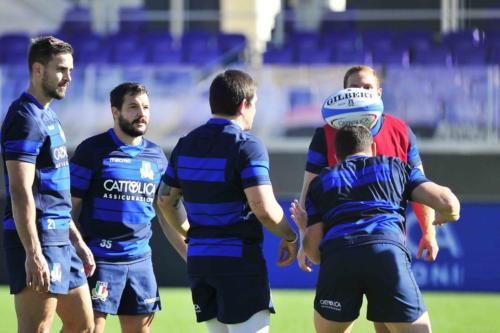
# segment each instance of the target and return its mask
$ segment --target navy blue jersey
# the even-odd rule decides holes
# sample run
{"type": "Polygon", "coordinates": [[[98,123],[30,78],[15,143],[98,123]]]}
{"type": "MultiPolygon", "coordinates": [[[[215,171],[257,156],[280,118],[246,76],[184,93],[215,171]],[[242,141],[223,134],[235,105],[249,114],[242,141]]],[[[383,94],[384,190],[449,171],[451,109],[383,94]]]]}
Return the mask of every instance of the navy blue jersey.
{"type": "Polygon", "coordinates": [[[181,189],[185,206],[190,224],[188,254],[188,273],[193,274],[232,274],[243,273],[262,274],[266,272],[261,247],[263,236],[261,224],[252,212],[247,202],[244,189],[260,185],[270,184],[269,171],[269,160],[266,148],[258,138],[248,132],[244,132],[238,124],[225,119],[213,118],[181,139],[173,150],[168,168],[162,180],[168,185],[181,189]]]}
{"type": "Polygon", "coordinates": [[[411,193],[416,186],[428,181],[423,174],[420,169],[411,167],[397,158],[381,156],[374,157],[354,156],[332,168],[325,169],[311,183],[306,200],[306,207],[309,225],[320,222],[324,222],[324,237],[322,243],[336,239],[339,244],[343,243],[352,245],[361,242],[386,241],[391,240],[404,244],[405,224],[405,213],[407,202],[411,197],[411,193]]]}
{"type": "MultiPolygon", "coordinates": [[[[390,157],[397,157],[415,167],[419,167],[422,163],[416,141],[416,136],[408,126],[401,120],[390,115],[384,115],[371,130],[376,145],[374,150],[377,155],[384,155],[390,157]]],[[[333,142],[330,143],[326,141],[334,139],[326,136],[324,127],[320,127],[316,129],[309,147],[307,156],[306,171],[316,174],[319,174],[324,167],[332,166],[336,163],[330,163],[329,158],[329,154],[334,154],[334,152],[329,150],[328,145],[333,146],[333,142]]]]}
{"type": "Polygon", "coordinates": [[[71,207],[70,190],[70,176],[65,136],[55,113],[49,108],[45,108],[30,94],[24,93],[11,104],[2,125],[1,134],[1,142],[7,201],[3,221],[5,248],[22,246],[14,224],[9,187],[9,177],[6,166],[5,161],[19,161],[34,164],[36,169],[34,182],[32,186],[36,209],[36,221],[41,245],[64,245],[69,244],[69,228],[71,207]]]}
{"type": "Polygon", "coordinates": [[[71,195],[82,199],[82,208],[78,220],[81,226],[83,235],[87,243],[97,260],[111,262],[129,262],[141,259],[150,255],[151,220],[155,217],[153,203],[158,185],[167,165],[167,160],[161,148],[157,145],[145,139],[137,146],[129,146],[120,141],[112,129],[106,132],[92,137],[82,142],[77,148],[70,164],[71,172],[71,195]]]}

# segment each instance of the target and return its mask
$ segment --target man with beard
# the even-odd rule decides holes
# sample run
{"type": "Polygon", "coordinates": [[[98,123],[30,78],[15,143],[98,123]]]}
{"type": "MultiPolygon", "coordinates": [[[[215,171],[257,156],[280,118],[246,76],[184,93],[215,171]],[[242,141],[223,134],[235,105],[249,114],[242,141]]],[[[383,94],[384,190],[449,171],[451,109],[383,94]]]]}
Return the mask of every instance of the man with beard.
{"type": "Polygon", "coordinates": [[[29,89],[12,103],[2,125],[1,143],[7,199],[3,222],[5,252],[9,278],[10,292],[14,295],[19,332],[46,332],[50,330],[55,312],[62,318],[64,332],[91,332],[93,328],[91,303],[85,275],[90,276],[95,268],[94,259],[71,219],[70,176],[65,136],[56,115],[49,106],[53,99],[64,99],[73,67],[72,46],[56,38],[49,36],[33,40],[28,57],[30,80],[29,89]]]}
{"type": "MultiPolygon", "coordinates": [[[[154,312],[160,310],[160,302],[157,285],[153,270],[149,242],[152,233],[151,221],[155,216],[154,198],[157,186],[167,165],[167,160],[161,148],[143,137],[147,129],[150,117],[148,92],[143,84],[126,82],[117,86],[110,93],[111,110],[115,126],[104,133],[85,139],[77,148],[70,164],[71,174],[71,189],[73,208],[72,214],[74,219],[80,223],[83,235],[94,255],[97,265],[95,274],[89,279],[95,322],[95,332],[104,332],[107,314],[118,314],[123,332],[149,332],[154,312]]],[[[182,238],[176,232],[169,232],[169,227],[163,219],[159,219],[165,235],[184,258],[186,246],[182,238]]]]}

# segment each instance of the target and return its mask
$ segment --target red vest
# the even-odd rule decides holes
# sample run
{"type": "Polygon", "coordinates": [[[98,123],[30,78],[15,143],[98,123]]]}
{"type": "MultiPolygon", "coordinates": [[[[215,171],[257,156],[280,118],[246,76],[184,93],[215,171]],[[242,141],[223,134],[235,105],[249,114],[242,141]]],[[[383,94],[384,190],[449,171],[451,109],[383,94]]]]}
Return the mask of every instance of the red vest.
{"type": "MultiPolygon", "coordinates": [[[[374,155],[383,155],[389,157],[399,157],[403,162],[408,162],[408,155],[409,141],[407,125],[403,121],[388,114],[384,114],[383,123],[378,133],[374,137],[374,155]]],[[[325,136],[327,151],[328,164],[330,167],[337,164],[335,153],[334,141],[337,130],[327,124],[323,126],[325,136]]]]}

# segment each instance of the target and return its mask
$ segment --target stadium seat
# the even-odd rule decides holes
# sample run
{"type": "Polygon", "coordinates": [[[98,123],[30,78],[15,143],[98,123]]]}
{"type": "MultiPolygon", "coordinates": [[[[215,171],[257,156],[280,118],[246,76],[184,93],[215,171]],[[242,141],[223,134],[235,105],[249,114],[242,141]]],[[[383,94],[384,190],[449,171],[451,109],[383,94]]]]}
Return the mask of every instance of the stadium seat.
{"type": "Polygon", "coordinates": [[[382,49],[376,49],[371,50],[372,56],[372,60],[373,64],[393,65],[397,65],[401,66],[408,67],[410,63],[409,58],[409,50],[404,48],[382,49]]]}
{"type": "Polygon", "coordinates": [[[279,48],[272,46],[268,43],[268,49],[264,52],[263,57],[263,62],[267,64],[291,64],[295,62],[294,54],[293,49],[289,47],[279,48]]]}
{"type": "Polygon", "coordinates": [[[220,55],[217,42],[217,36],[203,31],[191,31],[184,34],[181,38],[183,60],[185,63],[201,65],[213,63],[218,61],[220,55]]]}
{"type": "Polygon", "coordinates": [[[246,37],[241,34],[232,34],[220,33],[217,37],[217,43],[220,55],[223,55],[223,61],[226,63],[236,62],[240,62],[244,60],[244,54],[246,47],[246,37]]]}
{"type": "Polygon", "coordinates": [[[119,30],[121,33],[138,34],[145,31],[147,27],[147,18],[145,9],[141,7],[121,7],[119,11],[119,30]]]}
{"type": "Polygon", "coordinates": [[[434,43],[433,38],[433,32],[430,30],[403,30],[398,33],[397,40],[397,46],[402,47],[411,48],[416,50],[419,49],[427,49],[432,48],[434,43]]]}
{"type": "Polygon", "coordinates": [[[74,53],[75,61],[80,64],[92,64],[90,63],[100,64],[107,63],[109,59],[110,48],[102,37],[94,34],[79,34],[71,36],[69,41],[72,45],[74,49],[74,53]]]}
{"type": "Polygon", "coordinates": [[[83,6],[77,5],[70,8],[65,12],[63,20],[59,28],[59,33],[70,36],[76,34],[91,33],[92,29],[91,25],[92,19],[90,8],[83,6]]]}
{"type": "Polygon", "coordinates": [[[396,34],[394,31],[382,30],[367,30],[362,32],[361,36],[362,44],[363,48],[374,50],[389,50],[394,47],[394,43],[396,39],[396,34]]]}
{"type": "Polygon", "coordinates": [[[9,34],[5,34],[0,37],[0,63],[9,64],[25,64],[28,50],[30,43],[30,39],[28,35],[23,33],[11,33],[9,34]]]}
{"type": "Polygon", "coordinates": [[[425,65],[439,65],[452,66],[453,64],[452,55],[450,50],[446,48],[432,48],[428,49],[421,49],[413,51],[412,63],[416,64],[425,65]]]}
{"type": "Polygon", "coordinates": [[[311,65],[318,64],[327,64],[332,62],[332,52],[330,48],[326,48],[304,49],[302,48],[298,50],[297,57],[297,62],[301,64],[307,64],[311,65]]]}
{"type": "Polygon", "coordinates": [[[364,64],[368,65],[372,64],[372,57],[370,52],[365,50],[359,50],[337,49],[335,47],[333,54],[332,62],[336,63],[347,64],[364,64]]]}
{"type": "Polygon", "coordinates": [[[483,47],[462,47],[454,49],[453,54],[455,64],[460,65],[485,65],[487,58],[487,49],[483,47]]]}

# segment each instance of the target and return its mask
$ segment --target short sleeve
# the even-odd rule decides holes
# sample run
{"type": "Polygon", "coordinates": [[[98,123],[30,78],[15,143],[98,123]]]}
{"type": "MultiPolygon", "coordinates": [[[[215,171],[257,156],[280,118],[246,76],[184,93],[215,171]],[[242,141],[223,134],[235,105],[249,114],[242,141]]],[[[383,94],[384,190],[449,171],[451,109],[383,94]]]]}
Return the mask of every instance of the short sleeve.
{"type": "Polygon", "coordinates": [[[308,149],[306,167],[306,171],[316,174],[320,173],[322,169],[328,166],[327,159],[327,151],[324,130],[322,127],[316,129],[308,149]]]}
{"type": "Polygon", "coordinates": [[[415,135],[411,129],[411,128],[407,126],[408,130],[408,135],[409,141],[407,154],[408,158],[408,163],[413,167],[417,167],[423,164],[420,156],[419,150],[417,146],[417,140],[415,135]]]}
{"type": "Polygon", "coordinates": [[[323,221],[319,208],[320,203],[319,199],[322,194],[317,191],[321,192],[322,190],[320,177],[316,177],[311,183],[309,187],[308,192],[306,197],[305,206],[308,218],[308,227],[323,221]]]}
{"type": "Polygon", "coordinates": [[[416,187],[424,183],[429,181],[423,173],[419,168],[408,165],[403,162],[400,163],[404,166],[403,167],[407,178],[407,182],[405,188],[405,195],[408,200],[410,200],[411,196],[411,194],[416,187]]]}
{"type": "Polygon", "coordinates": [[[165,171],[162,177],[162,182],[172,187],[179,188],[180,188],[180,186],[177,174],[177,163],[178,153],[181,141],[179,139],[179,141],[173,150],[170,156],[170,159],[165,171]]]}
{"type": "Polygon", "coordinates": [[[85,142],[84,142],[77,147],[73,156],[70,161],[71,187],[71,194],[72,196],[81,198],[85,196],[90,186],[93,175],[95,171],[94,160],[93,156],[95,155],[93,147],[85,142]]]}
{"type": "Polygon", "coordinates": [[[263,143],[257,137],[252,137],[240,144],[238,170],[240,173],[243,188],[246,188],[255,186],[271,184],[269,172],[269,158],[267,150],[263,143]]]}
{"type": "Polygon", "coordinates": [[[36,118],[29,114],[29,113],[18,110],[15,114],[8,127],[4,127],[3,142],[4,155],[6,160],[15,160],[35,164],[41,148],[45,140],[45,136],[42,132],[36,118]]]}

